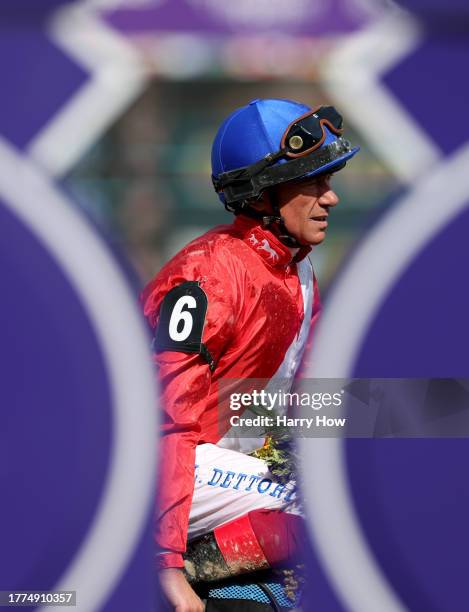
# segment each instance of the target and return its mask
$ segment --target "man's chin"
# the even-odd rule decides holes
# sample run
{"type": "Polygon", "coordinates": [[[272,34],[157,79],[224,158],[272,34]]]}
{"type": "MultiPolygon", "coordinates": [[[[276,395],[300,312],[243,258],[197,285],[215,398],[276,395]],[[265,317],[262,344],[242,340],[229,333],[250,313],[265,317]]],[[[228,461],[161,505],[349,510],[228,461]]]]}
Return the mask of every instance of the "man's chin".
{"type": "Polygon", "coordinates": [[[317,246],[324,242],[324,241],[326,237],[326,233],[324,232],[316,232],[315,234],[307,236],[305,238],[302,242],[303,244],[307,244],[312,247],[317,246]]]}

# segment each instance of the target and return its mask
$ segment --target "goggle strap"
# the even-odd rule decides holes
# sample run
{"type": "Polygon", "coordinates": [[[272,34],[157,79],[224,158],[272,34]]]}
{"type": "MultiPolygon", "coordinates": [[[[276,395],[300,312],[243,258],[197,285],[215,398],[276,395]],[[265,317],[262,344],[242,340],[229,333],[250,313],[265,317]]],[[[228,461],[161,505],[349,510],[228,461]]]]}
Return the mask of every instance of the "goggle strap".
{"type": "Polygon", "coordinates": [[[352,150],[350,143],[341,137],[334,142],[320,148],[309,154],[275,166],[267,167],[268,164],[283,156],[282,150],[271,156],[271,161],[267,161],[267,157],[251,166],[222,174],[215,183],[219,186],[218,190],[223,190],[226,203],[230,204],[259,196],[264,189],[285,182],[299,178],[330,163],[346,153],[352,150]]]}
{"type": "Polygon", "coordinates": [[[218,179],[212,176],[212,181],[217,192],[223,190],[226,186],[238,183],[243,183],[265,170],[266,168],[285,155],[287,149],[283,148],[275,153],[270,153],[257,162],[249,166],[224,173],[219,176],[218,179]]]}

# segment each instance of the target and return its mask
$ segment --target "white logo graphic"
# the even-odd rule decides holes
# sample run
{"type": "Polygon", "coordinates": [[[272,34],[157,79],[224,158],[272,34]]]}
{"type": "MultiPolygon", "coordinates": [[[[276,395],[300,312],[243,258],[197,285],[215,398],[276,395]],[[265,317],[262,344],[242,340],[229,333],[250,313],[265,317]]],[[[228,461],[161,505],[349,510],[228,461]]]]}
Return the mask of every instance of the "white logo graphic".
{"type": "Polygon", "coordinates": [[[251,244],[255,246],[261,242],[256,238],[254,234],[252,234],[248,239],[251,244]]]}
{"type": "Polygon", "coordinates": [[[263,239],[262,244],[259,248],[258,250],[262,250],[266,251],[269,255],[269,259],[272,259],[273,263],[277,261],[279,257],[278,255],[272,248],[267,240],[268,239],[263,239]]]}

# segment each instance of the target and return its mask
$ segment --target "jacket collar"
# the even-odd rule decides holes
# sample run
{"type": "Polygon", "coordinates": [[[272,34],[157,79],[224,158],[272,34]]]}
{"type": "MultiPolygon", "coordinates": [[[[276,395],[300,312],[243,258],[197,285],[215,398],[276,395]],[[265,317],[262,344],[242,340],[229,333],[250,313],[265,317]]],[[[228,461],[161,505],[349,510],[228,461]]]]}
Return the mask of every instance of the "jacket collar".
{"type": "Polygon", "coordinates": [[[269,266],[276,268],[284,268],[289,265],[292,261],[298,262],[308,255],[311,250],[310,246],[301,247],[293,258],[289,248],[285,245],[269,230],[262,226],[258,220],[242,215],[235,217],[234,226],[241,235],[242,240],[248,244],[269,266]]]}

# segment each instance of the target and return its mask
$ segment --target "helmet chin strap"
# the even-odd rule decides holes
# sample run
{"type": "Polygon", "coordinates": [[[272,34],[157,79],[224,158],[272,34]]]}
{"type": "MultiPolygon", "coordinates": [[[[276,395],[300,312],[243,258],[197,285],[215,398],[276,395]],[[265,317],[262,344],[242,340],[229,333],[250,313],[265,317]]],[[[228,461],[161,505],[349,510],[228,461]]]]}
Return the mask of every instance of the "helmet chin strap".
{"type": "Polygon", "coordinates": [[[276,216],[270,215],[268,216],[263,216],[262,220],[264,227],[268,227],[273,225],[277,225],[277,231],[274,232],[282,243],[289,247],[296,248],[300,248],[305,245],[300,244],[297,239],[289,233],[281,216],[276,216]]]}
{"type": "Polygon", "coordinates": [[[273,190],[269,194],[269,200],[274,214],[265,214],[265,212],[257,210],[251,206],[249,200],[247,200],[238,208],[235,210],[226,209],[237,214],[242,214],[261,221],[265,228],[270,228],[283,244],[292,248],[301,248],[305,246],[298,242],[296,238],[289,233],[285,225],[284,220],[280,212],[280,208],[278,204],[277,196],[273,190]]]}
{"type": "Polygon", "coordinates": [[[264,227],[268,227],[274,225],[276,226],[276,231],[274,232],[282,243],[291,248],[301,248],[303,245],[293,236],[289,233],[285,225],[284,219],[281,215],[277,195],[274,190],[271,190],[268,195],[274,214],[275,215],[263,215],[262,220],[264,227]]]}

